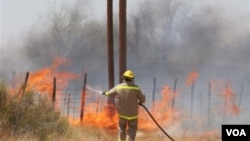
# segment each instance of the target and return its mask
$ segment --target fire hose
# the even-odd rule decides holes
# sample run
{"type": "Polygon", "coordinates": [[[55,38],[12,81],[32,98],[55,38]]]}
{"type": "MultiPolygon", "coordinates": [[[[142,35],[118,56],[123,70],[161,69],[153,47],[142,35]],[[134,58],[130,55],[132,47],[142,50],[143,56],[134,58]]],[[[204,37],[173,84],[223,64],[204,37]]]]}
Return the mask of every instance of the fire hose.
{"type": "Polygon", "coordinates": [[[142,105],[144,104],[138,104],[142,107],[143,107],[151,118],[160,129],[171,141],[176,141],[162,128],[152,115],[146,107],[147,106],[142,105]]]}
{"type": "MultiPolygon", "coordinates": [[[[162,128],[152,115],[146,107],[146,106],[142,104],[138,104],[142,107],[143,107],[151,118],[160,129],[171,141],[176,141],[162,128]]],[[[102,94],[102,91],[101,90],[97,90],[89,86],[87,86],[87,89],[91,90],[98,93],[98,94],[102,94]]]]}

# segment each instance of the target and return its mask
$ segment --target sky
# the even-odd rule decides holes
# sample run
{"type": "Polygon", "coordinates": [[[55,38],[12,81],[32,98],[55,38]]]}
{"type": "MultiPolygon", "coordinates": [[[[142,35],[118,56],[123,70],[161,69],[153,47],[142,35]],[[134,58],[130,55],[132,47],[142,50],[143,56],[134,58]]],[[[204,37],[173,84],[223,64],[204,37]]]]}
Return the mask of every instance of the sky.
{"type": "MultiPolygon", "coordinates": [[[[1,43],[4,43],[8,42],[13,38],[18,39],[21,35],[22,37],[22,33],[28,32],[28,30],[34,26],[41,21],[46,20],[51,5],[55,4],[56,8],[60,8],[63,4],[68,6],[73,4],[78,0],[70,0],[70,2],[65,0],[21,0],[23,1],[17,0],[0,0],[0,32],[1,34],[0,39],[1,43]]],[[[91,13],[96,19],[100,19],[104,17],[106,13],[106,0],[86,0],[82,2],[90,9],[91,13]]],[[[132,6],[132,5],[137,3],[137,5],[140,0],[136,1],[138,2],[129,1],[127,2],[128,6],[128,10],[137,6],[132,6]]],[[[118,3],[117,1],[114,1],[114,11],[117,11],[118,3]]],[[[133,9],[130,10],[133,11],[133,9]]]]}
{"type": "MultiPolygon", "coordinates": [[[[18,39],[22,34],[26,32],[33,26],[34,26],[41,21],[46,19],[46,13],[48,13],[50,5],[54,2],[57,8],[64,4],[65,5],[70,5],[76,2],[77,0],[70,0],[70,2],[65,0],[21,0],[23,1],[17,0],[0,0],[0,38],[1,44],[8,42],[12,39],[18,39]]],[[[189,3],[191,3],[193,8],[198,9],[205,5],[210,5],[230,14],[227,14],[228,17],[235,15],[232,14],[239,14],[240,16],[249,15],[249,28],[250,26],[250,0],[219,0],[221,1],[215,0],[193,0],[189,3]]],[[[106,11],[106,0],[86,0],[84,1],[92,13],[92,15],[98,19],[105,17],[106,11]]],[[[142,0],[127,0],[127,12],[133,12],[138,7],[142,0]]],[[[114,11],[117,11],[118,7],[118,0],[114,0],[114,11]]],[[[78,1],[83,2],[79,0],[78,0],[78,1]]]]}

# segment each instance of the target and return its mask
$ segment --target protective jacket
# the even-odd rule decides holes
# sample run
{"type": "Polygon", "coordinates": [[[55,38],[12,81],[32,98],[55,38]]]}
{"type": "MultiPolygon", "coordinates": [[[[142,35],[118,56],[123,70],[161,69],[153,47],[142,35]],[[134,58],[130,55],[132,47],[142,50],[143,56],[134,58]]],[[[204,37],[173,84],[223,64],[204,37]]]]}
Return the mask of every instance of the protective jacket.
{"type": "Polygon", "coordinates": [[[105,92],[105,95],[115,98],[116,97],[118,98],[117,105],[117,110],[120,117],[123,118],[130,120],[135,119],[138,117],[138,104],[140,103],[144,103],[145,101],[145,97],[142,93],[139,87],[132,82],[134,81],[124,81],[124,82],[117,85],[111,89],[105,92]]]}

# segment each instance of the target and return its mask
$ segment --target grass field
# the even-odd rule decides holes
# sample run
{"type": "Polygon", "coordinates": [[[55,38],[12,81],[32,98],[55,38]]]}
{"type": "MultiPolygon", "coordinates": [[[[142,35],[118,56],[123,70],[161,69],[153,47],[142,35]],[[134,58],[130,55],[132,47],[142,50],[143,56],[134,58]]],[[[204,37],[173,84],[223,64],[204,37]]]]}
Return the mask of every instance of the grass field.
{"type": "MultiPolygon", "coordinates": [[[[99,129],[87,128],[78,128],[80,127],[76,128],[75,127],[74,136],[71,141],[81,141],[84,137],[84,139],[88,139],[90,141],[117,141],[117,139],[118,137],[116,133],[114,134],[109,134],[103,130],[99,129]]],[[[150,132],[144,132],[138,131],[137,134],[136,141],[171,141],[170,139],[161,132],[160,131],[150,132]]],[[[172,138],[176,139],[174,140],[177,141],[220,141],[220,137],[211,135],[204,135],[190,136],[186,135],[184,136],[173,136],[172,138]]]]}
{"type": "MultiPolygon", "coordinates": [[[[54,137],[53,135],[49,136],[47,140],[50,141],[117,141],[118,138],[117,133],[109,133],[103,130],[104,129],[99,129],[88,127],[70,127],[70,132],[67,133],[67,135],[61,136],[55,135],[54,137]]],[[[137,134],[136,141],[171,141],[171,140],[167,138],[164,134],[159,131],[153,132],[144,132],[138,131],[137,134]]],[[[184,136],[173,136],[173,138],[177,141],[221,141],[220,137],[211,135],[200,135],[194,136],[196,135],[190,136],[186,135],[184,136]]],[[[5,134],[7,135],[2,135],[0,141],[38,141],[40,140],[36,138],[31,135],[28,134],[19,136],[11,136],[11,134],[5,134]]]]}
{"type": "MultiPolygon", "coordinates": [[[[68,122],[66,118],[62,116],[60,112],[54,109],[52,104],[46,98],[37,100],[34,96],[34,92],[30,91],[27,92],[22,95],[18,94],[9,94],[6,88],[3,84],[0,84],[0,141],[118,141],[118,136],[117,131],[112,130],[113,132],[111,133],[103,128],[99,127],[91,127],[83,124],[75,126],[68,122]]],[[[175,139],[175,141],[220,141],[220,137],[214,132],[206,131],[203,133],[191,134],[187,132],[183,132],[180,127],[180,131],[171,131],[170,133],[171,137],[175,139]]],[[[137,133],[136,141],[170,141],[170,139],[166,136],[157,128],[156,130],[152,130],[142,131],[140,128],[137,133]]],[[[195,131],[191,127],[188,131],[195,131]]],[[[105,121],[104,124],[108,124],[105,121]]],[[[173,127],[177,127],[177,125],[173,126],[173,127]]],[[[170,128],[171,130],[174,128],[170,128]]],[[[145,124],[146,122],[142,123],[145,124]]]]}

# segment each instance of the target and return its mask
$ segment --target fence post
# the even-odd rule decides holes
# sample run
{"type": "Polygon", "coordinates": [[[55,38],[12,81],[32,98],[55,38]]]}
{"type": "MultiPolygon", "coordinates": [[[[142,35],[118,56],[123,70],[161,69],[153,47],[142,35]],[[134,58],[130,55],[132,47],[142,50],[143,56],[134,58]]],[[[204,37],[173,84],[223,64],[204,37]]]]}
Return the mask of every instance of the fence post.
{"type": "Polygon", "coordinates": [[[153,88],[152,101],[152,105],[153,105],[155,101],[155,97],[156,85],[156,79],[157,78],[153,77],[153,88]]]}
{"type": "Polygon", "coordinates": [[[176,90],[177,82],[177,78],[175,78],[174,85],[173,93],[172,104],[172,111],[174,108],[175,104],[175,100],[176,90]]]}
{"type": "Polygon", "coordinates": [[[244,85],[242,83],[240,92],[239,105],[238,103],[240,109],[241,107],[242,99],[244,91],[244,85]]]}
{"type": "Polygon", "coordinates": [[[211,83],[209,83],[208,97],[208,117],[207,122],[208,120],[208,125],[210,125],[210,118],[211,104],[211,83]]]}
{"type": "Polygon", "coordinates": [[[69,115],[70,103],[70,94],[68,94],[67,109],[67,119],[69,115]]]}
{"type": "Polygon", "coordinates": [[[81,102],[80,117],[80,121],[82,121],[83,120],[84,108],[86,96],[86,85],[87,79],[87,75],[85,72],[84,76],[84,80],[82,92],[81,102]]]}
{"type": "Polygon", "coordinates": [[[53,85],[52,98],[52,103],[54,108],[55,108],[56,94],[56,77],[54,77],[53,80],[53,85]]]}
{"type": "Polygon", "coordinates": [[[96,106],[97,104],[96,113],[98,113],[99,109],[99,105],[100,101],[99,103],[100,98],[101,97],[97,96],[97,101],[96,106]]]}
{"type": "Polygon", "coordinates": [[[227,109],[226,111],[227,107],[229,101],[228,100],[229,96],[228,95],[230,89],[230,85],[228,81],[226,84],[226,86],[225,90],[226,88],[225,92],[226,90],[225,94],[226,92],[225,97],[224,103],[223,114],[223,122],[225,122],[227,117],[227,109]]]}
{"type": "Polygon", "coordinates": [[[27,72],[26,75],[24,84],[22,88],[23,92],[22,90],[22,95],[24,95],[27,85],[29,76],[29,72],[27,72]]]}
{"type": "Polygon", "coordinates": [[[203,96],[201,92],[200,94],[200,98],[199,96],[200,102],[200,115],[202,118],[203,114],[203,96]]]}
{"type": "Polygon", "coordinates": [[[191,90],[191,99],[190,108],[191,106],[190,113],[190,117],[192,120],[193,110],[193,104],[194,90],[195,84],[193,80],[191,90]]]}

